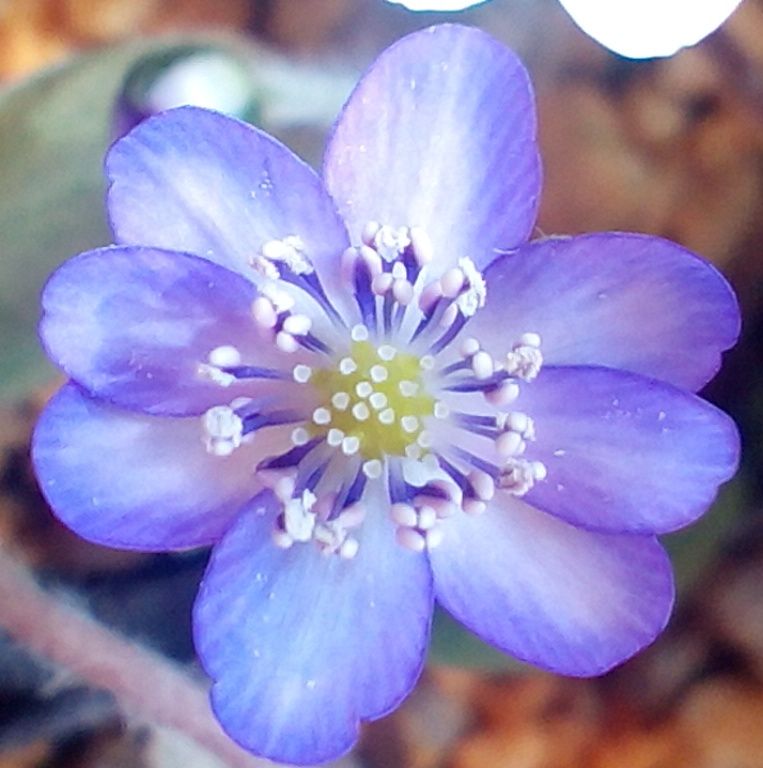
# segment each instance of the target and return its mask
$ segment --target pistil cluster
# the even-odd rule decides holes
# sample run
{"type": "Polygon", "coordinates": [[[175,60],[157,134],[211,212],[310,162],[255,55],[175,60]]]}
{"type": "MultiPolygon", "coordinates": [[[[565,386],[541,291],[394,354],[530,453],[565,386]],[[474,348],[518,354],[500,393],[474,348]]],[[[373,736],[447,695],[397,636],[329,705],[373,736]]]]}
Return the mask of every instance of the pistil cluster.
{"type": "Polygon", "coordinates": [[[467,256],[441,275],[428,276],[432,248],[423,229],[367,224],[360,246],[347,249],[342,258],[342,280],[354,298],[360,321],[350,324],[333,308],[297,235],[265,243],[251,261],[261,290],[251,309],[256,328],[283,356],[283,367],[267,368],[247,365],[233,344],[212,349],[198,371],[224,388],[245,379],[272,379],[283,383],[286,408],[244,397],[209,409],[202,418],[204,440],[210,453],[225,457],[266,427],[288,427],[291,449],[260,462],[255,470],[263,486],[270,488],[283,507],[273,530],[273,542],[281,548],[311,541],[324,553],[352,559],[361,545],[355,534],[369,511],[365,502],[367,483],[382,483],[399,545],[418,553],[438,545],[447,531],[443,521],[455,514],[481,515],[498,488],[521,497],[546,477],[546,466],[524,456],[537,430],[531,415],[510,408],[519,395],[520,385],[536,378],[542,366],[541,339],[535,332],[524,333],[499,361],[483,348],[479,340],[465,334],[469,321],[487,302],[485,280],[467,256]],[[330,332],[314,336],[312,318],[304,311],[295,311],[301,291],[328,315],[330,332]],[[460,430],[484,440],[460,440],[460,430]],[[473,397],[482,397],[483,405],[474,410],[473,397]],[[289,361],[298,352],[299,363],[289,361]]]}

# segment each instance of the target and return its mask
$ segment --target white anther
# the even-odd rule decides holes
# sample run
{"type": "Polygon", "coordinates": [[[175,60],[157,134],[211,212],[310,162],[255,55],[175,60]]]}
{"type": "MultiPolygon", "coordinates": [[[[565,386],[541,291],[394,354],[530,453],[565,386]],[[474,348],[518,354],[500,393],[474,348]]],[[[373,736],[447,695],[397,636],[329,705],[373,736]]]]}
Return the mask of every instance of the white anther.
{"type": "Polygon", "coordinates": [[[277,322],[277,312],[273,303],[266,296],[259,296],[252,302],[252,314],[256,323],[263,328],[273,328],[277,322]]]}
{"type": "Polygon", "coordinates": [[[365,402],[361,402],[355,404],[352,408],[352,413],[355,419],[359,421],[364,421],[368,419],[370,415],[370,411],[368,407],[365,402]]]}
{"type": "Polygon", "coordinates": [[[329,446],[334,447],[339,447],[342,443],[345,436],[344,432],[342,430],[335,428],[331,428],[328,432],[326,437],[326,441],[329,446]]]}
{"type": "Polygon", "coordinates": [[[503,423],[503,428],[519,433],[524,439],[533,440],[535,436],[535,429],[533,420],[526,414],[522,412],[516,411],[505,414],[505,419],[500,419],[503,423]]]}
{"type": "Polygon", "coordinates": [[[435,280],[425,286],[421,292],[418,302],[421,310],[426,314],[428,314],[434,306],[443,296],[442,289],[439,280],[435,280]]]}
{"type": "Polygon", "coordinates": [[[282,330],[276,334],[275,343],[280,351],[291,354],[295,352],[300,347],[294,336],[287,332],[282,330]]]}
{"type": "Polygon", "coordinates": [[[340,547],[338,553],[341,558],[349,560],[354,558],[357,554],[359,550],[359,544],[358,540],[352,537],[347,537],[340,547]]]}
{"type": "Polygon", "coordinates": [[[249,264],[258,275],[268,280],[278,280],[280,277],[280,272],[273,262],[261,254],[257,254],[249,259],[249,264]]]}
{"type": "Polygon", "coordinates": [[[373,239],[373,246],[386,261],[392,261],[402,254],[411,243],[407,227],[394,228],[388,225],[382,225],[376,233],[373,239]]]}
{"type": "Polygon", "coordinates": [[[293,377],[296,383],[304,384],[308,382],[312,375],[312,367],[302,364],[297,364],[293,370],[293,377]]]}
{"type": "Polygon", "coordinates": [[[450,414],[450,409],[448,405],[442,401],[437,401],[434,406],[433,411],[435,418],[443,420],[448,418],[450,414]]]}
{"type": "Polygon", "coordinates": [[[289,549],[294,543],[294,539],[285,531],[277,527],[271,533],[273,543],[280,549],[289,549]]]}
{"type": "Polygon", "coordinates": [[[474,376],[478,379],[482,380],[490,378],[494,372],[494,365],[492,357],[485,351],[482,350],[475,353],[471,359],[471,365],[474,376]]]}
{"type": "Polygon", "coordinates": [[[306,444],[309,440],[309,433],[305,428],[301,427],[296,427],[291,434],[291,442],[296,446],[301,446],[306,444]]]}
{"type": "Polygon", "coordinates": [[[205,434],[204,438],[206,446],[208,452],[218,456],[228,456],[240,445],[243,435],[243,421],[230,406],[213,406],[205,412],[202,418],[202,424],[205,434]]]}
{"type": "Polygon", "coordinates": [[[401,418],[400,421],[402,429],[407,433],[411,434],[415,432],[419,428],[420,424],[419,420],[417,417],[410,415],[406,415],[401,418]]]}
{"type": "Polygon", "coordinates": [[[474,469],[469,474],[467,478],[475,496],[478,500],[486,502],[493,498],[495,490],[495,484],[493,479],[490,475],[483,471],[478,469],[474,469]]]}
{"type": "Polygon", "coordinates": [[[443,296],[450,299],[456,298],[459,294],[465,283],[465,274],[460,268],[456,267],[450,269],[443,274],[440,279],[440,284],[443,296]]]}
{"type": "Polygon", "coordinates": [[[352,327],[351,332],[351,337],[353,341],[358,342],[366,341],[369,337],[369,330],[365,325],[361,324],[357,324],[352,327]]]}
{"type": "Polygon", "coordinates": [[[360,445],[360,439],[356,436],[348,436],[343,439],[342,444],[342,452],[348,456],[353,455],[358,452],[360,445]]]}
{"type": "Polygon", "coordinates": [[[401,261],[395,261],[392,265],[391,274],[394,280],[401,280],[406,279],[407,273],[405,266],[401,261]]]}
{"type": "Polygon", "coordinates": [[[382,296],[390,291],[394,282],[393,276],[390,273],[384,272],[377,275],[373,278],[371,285],[371,290],[375,295],[382,296]]]}
{"type": "Polygon", "coordinates": [[[418,445],[422,448],[427,449],[431,447],[432,443],[432,439],[430,434],[426,431],[422,431],[418,436],[416,441],[418,445]]]}
{"type": "Polygon", "coordinates": [[[391,408],[386,408],[378,413],[378,418],[381,423],[387,425],[392,425],[395,421],[395,411],[391,408]]]}
{"type": "Polygon", "coordinates": [[[370,395],[368,399],[371,406],[374,410],[380,410],[386,406],[388,402],[388,398],[384,393],[380,392],[375,392],[370,395]]]}
{"type": "Polygon", "coordinates": [[[311,491],[306,489],[299,498],[293,498],[284,505],[284,530],[296,541],[306,542],[311,539],[315,528],[316,516],[312,509],[316,501],[316,497],[311,491]]]}
{"type": "Polygon", "coordinates": [[[471,317],[481,308],[485,306],[487,291],[486,283],[483,277],[470,258],[461,258],[458,263],[465,277],[466,289],[462,291],[456,301],[457,305],[461,312],[465,317],[471,317]]]}
{"type": "Polygon", "coordinates": [[[426,537],[411,527],[399,527],[396,531],[396,540],[399,545],[411,551],[419,553],[425,549],[426,545],[426,537]]]}
{"type": "Polygon", "coordinates": [[[361,525],[365,518],[366,512],[365,508],[360,502],[356,502],[344,508],[335,520],[336,523],[347,529],[355,528],[361,525]]]}
{"type": "Polygon", "coordinates": [[[544,480],[548,474],[545,465],[538,461],[531,461],[519,458],[510,458],[502,469],[497,482],[498,486],[517,496],[522,496],[531,490],[536,481],[544,480]]]}
{"type": "Polygon", "coordinates": [[[406,279],[396,279],[392,286],[392,293],[395,300],[402,306],[406,306],[410,305],[414,297],[414,292],[413,285],[406,279]]]}
{"type": "Polygon", "coordinates": [[[518,397],[520,393],[518,384],[514,381],[504,381],[495,388],[484,392],[484,397],[487,402],[497,407],[503,407],[515,401],[518,397]]]}
{"type": "Polygon", "coordinates": [[[528,381],[535,379],[540,371],[543,361],[543,357],[539,347],[540,343],[540,336],[535,333],[525,333],[507,355],[505,368],[509,375],[528,381]],[[525,343],[526,340],[533,343],[525,343]]]}
{"type": "Polygon", "coordinates": [[[341,359],[338,366],[339,370],[342,375],[349,375],[356,371],[358,366],[352,357],[346,357],[341,359]]]}
{"type": "Polygon", "coordinates": [[[384,361],[388,362],[394,359],[397,353],[396,348],[390,345],[385,344],[380,346],[377,351],[379,358],[384,361]]]}
{"type": "Polygon", "coordinates": [[[377,364],[372,366],[369,373],[371,378],[373,382],[378,383],[386,381],[388,377],[388,370],[384,365],[377,364]]]}
{"type": "Polygon", "coordinates": [[[315,424],[320,425],[326,425],[330,423],[332,418],[330,410],[324,407],[319,407],[314,410],[312,417],[315,424]]]}
{"type": "Polygon", "coordinates": [[[201,378],[209,380],[220,386],[227,387],[236,382],[236,377],[229,373],[222,371],[218,367],[204,363],[197,366],[197,375],[201,378]]]}
{"type": "Polygon", "coordinates": [[[404,503],[396,503],[391,506],[389,514],[391,519],[396,525],[404,527],[412,528],[416,526],[418,522],[418,517],[416,511],[411,505],[404,503]]]}
{"type": "Polygon", "coordinates": [[[286,291],[278,287],[279,286],[271,281],[260,286],[260,291],[273,305],[277,313],[285,312],[291,310],[295,303],[294,298],[286,291]]]}
{"type": "Polygon", "coordinates": [[[361,398],[366,398],[370,396],[374,391],[373,387],[371,383],[367,381],[361,381],[356,384],[355,389],[357,396],[361,398]]]}
{"type": "Polygon", "coordinates": [[[413,443],[406,445],[404,450],[407,458],[416,460],[421,458],[422,454],[422,448],[416,443],[413,443]]]}
{"type": "Polygon", "coordinates": [[[487,510],[487,506],[484,502],[477,499],[469,498],[464,498],[462,505],[463,512],[470,516],[477,516],[482,514],[487,510]]]}
{"type": "Polygon", "coordinates": [[[434,367],[436,362],[434,356],[430,355],[423,355],[420,360],[420,367],[424,370],[432,370],[434,367]]]}
{"type": "Polygon", "coordinates": [[[241,355],[238,349],[231,345],[223,345],[215,348],[208,354],[208,362],[213,366],[221,368],[238,366],[241,362],[241,355]]]}
{"type": "Polygon", "coordinates": [[[363,463],[362,470],[365,476],[370,479],[377,479],[381,477],[383,469],[383,466],[381,461],[377,459],[372,459],[363,463]]]}
{"type": "Polygon", "coordinates": [[[361,238],[362,242],[369,246],[373,246],[375,237],[381,227],[379,223],[371,220],[370,222],[366,223],[361,232],[361,238]]]}
{"type": "Polygon", "coordinates": [[[401,394],[405,397],[414,397],[418,393],[419,389],[419,384],[416,382],[408,380],[401,380],[398,385],[398,388],[401,394]]]}
{"type": "Polygon", "coordinates": [[[350,403],[351,398],[349,394],[345,392],[341,391],[333,394],[331,398],[331,402],[334,407],[338,410],[343,411],[347,409],[350,403]]]}
{"type": "Polygon", "coordinates": [[[282,262],[295,274],[299,275],[310,274],[314,272],[314,267],[305,254],[305,245],[301,238],[293,234],[280,240],[272,240],[265,243],[261,250],[262,256],[272,262],[282,262]]]}
{"type": "Polygon", "coordinates": [[[422,267],[431,262],[433,257],[433,247],[430,239],[427,233],[423,228],[414,226],[409,229],[409,235],[414,256],[419,266],[422,267]]]}
{"type": "Polygon", "coordinates": [[[417,519],[417,527],[422,530],[427,530],[435,526],[438,519],[435,509],[430,506],[423,506],[418,510],[417,519]]]}
{"type": "Polygon", "coordinates": [[[520,340],[520,344],[526,346],[540,348],[541,344],[541,337],[539,334],[532,332],[528,332],[521,335],[520,340]]]}
{"type": "Polygon", "coordinates": [[[498,454],[504,458],[521,455],[526,450],[526,444],[522,437],[519,433],[512,431],[508,431],[499,435],[495,441],[495,447],[498,454]]]}
{"type": "Polygon", "coordinates": [[[449,328],[455,321],[458,315],[459,309],[457,303],[450,303],[448,306],[440,317],[439,324],[440,328],[449,328]]]}
{"type": "Polygon", "coordinates": [[[292,473],[282,473],[277,475],[272,484],[271,488],[275,496],[284,504],[288,502],[293,496],[296,484],[296,476],[292,473]]]}
{"type": "Polygon", "coordinates": [[[425,537],[426,541],[426,547],[430,550],[440,546],[444,538],[444,532],[442,526],[438,525],[426,531],[425,537]]]}
{"type": "Polygon", "coordinates": [[[312,321],[308,316],[300,314],[294,314],[286,317],[283,323],[283,330],[294,336],[303,336],[310,332],[312,321]]]}
{"type": "Polygon", "coordinates": [[[469,337],[464,339],[460,347],[460,353],[462,357],[469,358],[479,352],[481,347],[479,341],[473,337],[469,337]]]}

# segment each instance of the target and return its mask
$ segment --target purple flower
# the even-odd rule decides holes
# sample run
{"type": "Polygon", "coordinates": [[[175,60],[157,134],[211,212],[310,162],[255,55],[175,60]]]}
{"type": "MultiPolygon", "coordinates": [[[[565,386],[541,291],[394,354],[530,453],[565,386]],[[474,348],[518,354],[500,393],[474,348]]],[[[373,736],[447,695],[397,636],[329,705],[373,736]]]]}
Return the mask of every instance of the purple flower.
{"type": "Polygon", "coordinates": [[[712,377],[739,332],[738,308],[729,286],[713,267],[679,246],[659,238],[613,233],[529,242],[541,186],[533,98],[526,71],[511,52],[477,29],[441,25],[407,37],[383,54],[357,87],[333,128],[321,179],[277,141],[243,123],[197,108],[180,108],[148,120],[112,148],[107,161],[109,213],[118,245],[79,255],[58,269],[44,290],[41,334],[49,353],[72,379],[50,403],[35,432],[34,457],[42,488],[58,516],[82,536],[107,545],[148,551],[215,545],[194,612],[195,646],[213,680],[212,706],[231,737],[253,752],[302,765],[330,759],[351,748],[360,721],[377,718],[394,709],[412,688],[422,668],[434,599],[486,641],[524,660],[567,675],[601,674],[650,643],[667,622],[674,595],[670,566],[654,535],[683,527],[701,515],[737,464],[739,438],[729,418],[691,393],[712,377]]]}

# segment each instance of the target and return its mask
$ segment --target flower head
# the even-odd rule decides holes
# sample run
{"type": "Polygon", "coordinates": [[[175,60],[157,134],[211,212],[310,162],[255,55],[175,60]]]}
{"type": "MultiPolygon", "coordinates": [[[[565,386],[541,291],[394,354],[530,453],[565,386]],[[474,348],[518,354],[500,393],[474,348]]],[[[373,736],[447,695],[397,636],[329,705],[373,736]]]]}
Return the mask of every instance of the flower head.
{"type": "Polygon", "coordinates": [[[526,72],[512,53],[479,30],[441,25],[407,37],[385,52],[361,81],[334,126],[321,178],[272,138],[244,124],[205,110],[183,107],[148,120],[113,147],[107,161],[109,211],[118,245],[80,255],[58,269],[44,290],[41,334],[50,354],[72,379],[50,403],[36,430],[33,455],[42,487],[58,517],[83,536],[108,545],[153,551],[215,545],[194,611],[196,649],[213,680],[212,705],[230,735],[253,752],[289,762],[311,763],[332,758],[353,745],[359,721],[379,717],[399,704],[421,672],[434,599],[483,638],[517,657],[564,674],[593,676],[619,663],[653,640],[667,621],[674,595],[669,563],[654,535],[684,526],[700,515],[737,464],[737,433],[730,419],[692,394],[718,370],[721,352],[737,339],[739,319],[734,296],[718,271],[677,245],[654,237],[614,233],[528,242],[541,189],[533,98],[526,72]]]}

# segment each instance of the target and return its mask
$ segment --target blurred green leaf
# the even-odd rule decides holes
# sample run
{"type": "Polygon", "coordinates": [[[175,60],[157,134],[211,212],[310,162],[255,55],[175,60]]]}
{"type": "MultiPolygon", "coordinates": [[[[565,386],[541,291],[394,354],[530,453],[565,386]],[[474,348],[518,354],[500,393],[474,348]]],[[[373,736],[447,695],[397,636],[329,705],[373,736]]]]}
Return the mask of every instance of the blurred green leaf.
{"type": "Polygon", "coordinates": [[[663,541],[671,557],[674,569],[679,594],[688,590],[696,583],[697,579],[711,567],[720,554],[723,547],[728,543],[731,533],[745,511],[745,495],[743,481],[739,476],[722,488],[716,500],[708,512],[694,524],[678,532],[666,536],[663,541]]]}
{"type": "Polygon", "coordinates": [[[508,671],[518,671],[528,668],[520,662],[504,654],[483,642],[457,622],[445,612],[438,608],[435,613],[432,636],[428,659],[429,663],[491,672],[508,671]]]}
{"type": "Polygon", "coordinates": [[[0,363],[0,397],[16,396],[51,377],[51,370],[36,340],[39,290],[49,272],[65,258],[79,251],[110,242],[103,206],[102,158],[109,141],[113,99],[129,66],[148,49],[145,44],[121,47],[74,60],[0,93],[0,336],[3,342],[0,363]]]}

